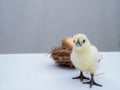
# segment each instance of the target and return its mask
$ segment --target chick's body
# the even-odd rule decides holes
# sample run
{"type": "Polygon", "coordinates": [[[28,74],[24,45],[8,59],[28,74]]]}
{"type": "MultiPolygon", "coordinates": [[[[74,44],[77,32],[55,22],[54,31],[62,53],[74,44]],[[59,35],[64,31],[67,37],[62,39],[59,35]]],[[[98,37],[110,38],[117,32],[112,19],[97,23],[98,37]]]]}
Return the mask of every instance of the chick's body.
{"type": "Polygon", "coordinates": [[[96,47],[91,45],[89,49],[86,51],[81,52],[74,50],[74,47],[72,53],[71,54],[71,58],[72,62],[76,68],[80,69],[82,71],[93,73],[95,73],[97,69],[99,63],[98,62],[98,52],[96,48],[96,47]]]}
{"type": "Polygon", "coordinates": [[[83,74],[83,72],[89,72],[91,76],[91,78],[89,82],[83,82],[86,84],[90,84],[90,87],[92,87],[92,85],[103,86],[99,84],[97,84],[94,80],[94,75],[98,67],[99,61],[98,63],[99,58],[98,51],[96,47],[90,44],[90,42],[87,37],[83,34],[78,34],[73,37],[73,42],[74,42],[72,51],[71,56],[71,60],[73,64],[76,68],[80,69],[80,76],[72,78],[75,79],[80,79],[82,82],[84,78],[85,79],[89,80],[89,78],[85,77],[83,74]]]}

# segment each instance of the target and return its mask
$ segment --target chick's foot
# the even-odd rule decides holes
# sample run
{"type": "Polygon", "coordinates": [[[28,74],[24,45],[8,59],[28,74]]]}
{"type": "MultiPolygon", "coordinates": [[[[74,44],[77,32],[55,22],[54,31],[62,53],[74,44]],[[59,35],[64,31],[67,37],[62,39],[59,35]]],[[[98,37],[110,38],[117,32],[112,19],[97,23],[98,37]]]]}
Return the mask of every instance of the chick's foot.
{"type": "Polygon", "coordinates": [[[90,88],[94,85],[102,87],[103,86],[95,82],[93,76],[95,75],[91,75],[91,80],[88,82],[83,82],[83,84],[90,84],[90,88]]]}
{"type": "Polygon", "coordinates": [[[80,79],[82,82],[84,79],[89,80],[89,78],[84,76],[82,71],[81,73],[80,71],[80,76],[71,78],[74,79],[80,79]]]}

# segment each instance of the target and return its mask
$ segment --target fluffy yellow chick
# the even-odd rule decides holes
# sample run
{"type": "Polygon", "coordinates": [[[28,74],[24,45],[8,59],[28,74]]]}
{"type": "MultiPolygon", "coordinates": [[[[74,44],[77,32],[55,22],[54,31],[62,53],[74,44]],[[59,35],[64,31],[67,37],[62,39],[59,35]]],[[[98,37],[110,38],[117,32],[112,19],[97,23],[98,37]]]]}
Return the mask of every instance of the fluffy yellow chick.
{"type": "Polygon", "coordinates": [[[83,79],[88,79],[89,81],[89,78],[85,77],[83,74],[83,72],[89,72],[91,74],[91,78],[89,82],[83,82],[83,84],[90,84],[90,88],[93,86],[91,85],[103,86],[99,84],[97,84],[94,80],[94,75],[98,67],[99,62],[98,59],[99,61],[99,56],[97,48],[95,46],[91,45],[90,41],[87,39],[86,35],[82,34],[76,34],[78,35],[74,35],[73,38],[73,42],[74,42],[72,51],[71,56],[71,60],[75,67],[79,69],[80,69],[80,76],[72,78],[75,79],[81,79],[79,80],[83,81],[83,79]]]}

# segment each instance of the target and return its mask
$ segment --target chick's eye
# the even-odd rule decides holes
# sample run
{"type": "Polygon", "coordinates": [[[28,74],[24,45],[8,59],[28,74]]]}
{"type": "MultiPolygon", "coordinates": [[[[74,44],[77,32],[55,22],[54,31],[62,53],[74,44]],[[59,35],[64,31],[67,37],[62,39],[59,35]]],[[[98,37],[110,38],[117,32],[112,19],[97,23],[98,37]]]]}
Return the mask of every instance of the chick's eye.
{"type": "Polygon", "coordinates": [[[75,40],[72,41],[75,43],[75,40]]]}
{"type": "Polygon", "coordinates": [[[85,43],[85,40],[83,40],[83,43],[85,43]]]}

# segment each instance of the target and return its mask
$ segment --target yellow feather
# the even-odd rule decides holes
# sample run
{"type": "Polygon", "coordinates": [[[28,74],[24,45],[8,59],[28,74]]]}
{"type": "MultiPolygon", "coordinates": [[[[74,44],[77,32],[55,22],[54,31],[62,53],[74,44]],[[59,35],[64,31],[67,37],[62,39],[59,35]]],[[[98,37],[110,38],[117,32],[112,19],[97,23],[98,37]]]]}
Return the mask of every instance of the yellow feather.
{"type": "Polygon", "coordinates": [[[71,54],[71,58],[72,62],[76,68],[80,69],[82,71],[93,73],[95,73],[97,69],[99,63],[98,60],[98,52],[96,47],[91,45],[89,41],[85,35],[83,34],[77,34],[79,35],[75,35],[73,38],[74,42],[75,40],[74,46],[73,44],[73,49],[71,54]],[[77,47],[75,44],[78,40],[79,38],[79,42],[82,43],[80,47],[77,47]],[[84,43],[81,42],[85,39],[87,41],[84,43]]]}

